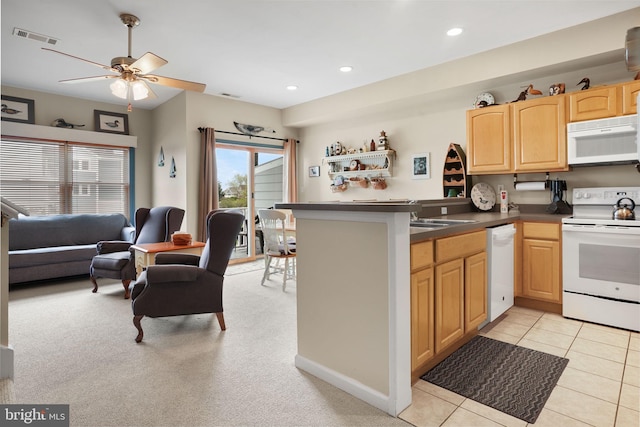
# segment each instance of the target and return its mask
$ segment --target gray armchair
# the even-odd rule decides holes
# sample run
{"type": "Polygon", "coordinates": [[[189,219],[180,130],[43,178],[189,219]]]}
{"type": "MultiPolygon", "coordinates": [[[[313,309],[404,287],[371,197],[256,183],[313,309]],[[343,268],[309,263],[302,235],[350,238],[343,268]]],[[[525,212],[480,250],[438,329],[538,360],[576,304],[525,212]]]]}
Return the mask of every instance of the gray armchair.
{"type": "Polygon", "coordinates": [[[178,208],[167,206],[150,208],[139,208],[135,215],[135,237],[133,242],[117,241],[102,241],[97,243],[97,255],[93,258],[90,268],[90,279],[94,286],[92,292],[96,293],[98,289],[97,277],[103,277],[121,280],[125,291],[125,299],[130,298],[129,285],[136,276],[134,252],[129,248],[134,244],[156,243],[170,241],[172,234],[180,229],[185,211],[178,208]]]}
{"type": "Polygon", "coordinates": [[[210,212],[207,218],[207,241],[201,256],[186,254],[157,254],[156,265],[149,266],[131,286],[131,303],[134,316],[133,322],[138,331],[136,342],[141,342],[143,338],[141,320],[146,315],[150,318],[205,313],[216,313],[221,330],[225,330],[226,326],[224,321],[222,297],[224,275],[245,217],[237,212],[219,210],[210,212]]]}

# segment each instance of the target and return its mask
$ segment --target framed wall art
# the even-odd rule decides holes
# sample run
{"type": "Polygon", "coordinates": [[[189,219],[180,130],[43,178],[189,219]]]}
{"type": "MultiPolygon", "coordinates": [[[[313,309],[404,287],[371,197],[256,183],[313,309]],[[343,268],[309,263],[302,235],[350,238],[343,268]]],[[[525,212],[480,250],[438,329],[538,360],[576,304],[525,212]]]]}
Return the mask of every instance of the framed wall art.
{"type": "Polygon", "coordinates": [[[430,153],[421,153],[412,155],[412,179],[430,179],[430,153]]]}
{"type": "Polygon", "coordinates": [[[94,121],[95,131],[127,135],[129,134],[128,119],[128,115],[119,113],[110,112],[98,110],[94,110],[94,121]]]}
{"type": "Polygon", "coordinates": [[[319,177],[320,175],[320,166],[313,166],[309,167],[309,177],[319,177]]]}
{"type": "Polygon", "coordinates": [[[2,95],[1,98],[2,105],[1,112],[1,119],[8,121],[31,124],[35,124],[34,100],[2,95]]]}

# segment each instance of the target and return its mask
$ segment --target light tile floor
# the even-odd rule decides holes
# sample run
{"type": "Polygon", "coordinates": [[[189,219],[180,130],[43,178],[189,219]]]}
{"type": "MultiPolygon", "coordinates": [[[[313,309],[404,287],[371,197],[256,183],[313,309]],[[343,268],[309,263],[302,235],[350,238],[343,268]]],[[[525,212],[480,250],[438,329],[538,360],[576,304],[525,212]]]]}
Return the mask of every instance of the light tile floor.
{"type": "MultiPolygon", "coordinates": [[[[520,307],[512,307],[505,314],[483,328],[479,333],[487,337],[567,358],[569,362],[534,426],[595,426],[640,427],[640,334],[614,328],[567,319],[559,315],[520,307]]],[[[400,418],[416,426],[528,426],[526,422],[424,381],[420,380],[414,385],[412,405],[400,414],[400,418]]]]}

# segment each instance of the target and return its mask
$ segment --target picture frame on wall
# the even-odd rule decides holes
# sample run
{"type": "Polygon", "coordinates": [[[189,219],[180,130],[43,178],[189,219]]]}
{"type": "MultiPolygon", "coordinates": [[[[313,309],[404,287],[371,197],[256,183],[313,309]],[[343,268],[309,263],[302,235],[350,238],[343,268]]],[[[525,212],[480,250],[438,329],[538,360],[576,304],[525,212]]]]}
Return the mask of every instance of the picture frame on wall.
{"type": "Polygon", "coordinates": [[[30,124],[35,124],[35,111],[34,107],[35,103],[34,100],[3,95],[1,97],[2,104],[1,113],[1,120],[30,124]]]}
{"type": "Polygon", "coordinates": [[[309,177],[319,177],[320,175],[320,166],[313,166],[309,167],[309,177]]]}
{"type": "Polygon", "coordinates": [[[129,134],[128,119],[128,115],[119,113],[98,110],[94,110],[94,121],[95,131],[118,134],[127,135],[129,134]]]}
{"type": "Polygon", "coordinates": [[[412,179],[430,179],[430,174],[431,170],[430,165],[430,153],[420,153],[412,155],[412,179]]]}

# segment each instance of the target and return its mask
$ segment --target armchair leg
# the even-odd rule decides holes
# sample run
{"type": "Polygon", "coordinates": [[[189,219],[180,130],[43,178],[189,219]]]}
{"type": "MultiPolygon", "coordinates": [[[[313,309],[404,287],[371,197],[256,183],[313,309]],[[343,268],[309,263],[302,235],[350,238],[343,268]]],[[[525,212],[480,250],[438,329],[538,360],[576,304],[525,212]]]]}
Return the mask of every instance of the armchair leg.
{"type": "Polygon", "coordinates": [[[136,343],[140,343],[142,341],[143,337],[143,331],[141,325],[141,319],[145,316],[143,315],[135,315],[133,319],[133,323],[135,327],[136,327],[138,331],[138,335],[135,339],[136,343]]]}
{"type": "Polygon", "coordinates": [[[220,326],[222,331],[226,330],[226,327],[224,319],[223,312],[217,312],[216,315],[220,326]]]}
{"type": "Polygon", "coordinates": [[[124,286],[125,292],[124,299],[129,299],[130,297],[129,285],[131,281],[132,280],[122,280],[123,288],[124,286]]]}
{"type": "Polygon", "coordinates": [[[92,292],[95,293],[96,293],[98,289],[98,285],[97,281],[95,277],[91,275],[90,278],[91,281],[94,287],[93,288],[92,292]]]}

